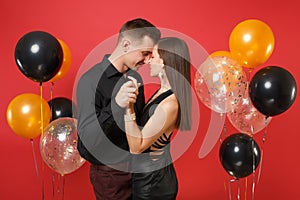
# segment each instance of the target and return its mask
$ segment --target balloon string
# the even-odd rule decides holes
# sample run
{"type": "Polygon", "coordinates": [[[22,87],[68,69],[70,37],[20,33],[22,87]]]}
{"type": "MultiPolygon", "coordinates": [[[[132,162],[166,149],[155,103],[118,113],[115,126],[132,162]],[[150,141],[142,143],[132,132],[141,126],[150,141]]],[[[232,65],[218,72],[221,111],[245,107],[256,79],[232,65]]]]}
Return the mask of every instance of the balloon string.
{"type": "MultiPolygon", "coordinates": [[[[44,125],[43,120],[44,122],[43,115],[43,107],[42,103],[43,101],[43,97],[42,82],[40,82],[40,106],[41,110],[40,108],[41,112],[41,138],[43,137],[44,133],[44,125]]],[[[44,192],[44,178],[42,174],[42,200],[44,200],[45,195],[44,192]]],[[[42,160],[42,172],[44,172],[44,163],[42,160]]]]}
{"type": "Polygon", "coordinates": [[[58,200],[60,197],[60,174],[58,174],[58,185],[57,190],[58,200]]]}
{"type": "Polygon", "coordinates": [[[228,181],[228,188],[229,200],[232,200],[231,189],[231,183],[237,181],[237,179],[232,179],[228,181]]]}
{"type": "Polygon", "coordinates": [[[248,69],[248,77],[249,83],[251,79],[251,75],[252,69],[248,69]]]}
{"type": "Polygon", "coordinates": [[[42,86],[42,82],[40,82],[40,104],[41,110],[40,108],[41,112],[41,138],[43,138],[44,132],[44,127],[43,120],[44,122],[43,115],[43,104],[42,106],[43,98],[43,93],[42,86]]]}
{"type": "Polygon", "coordinates": [[[255,175],[256,169],[255,162],[256,164],[255,155],[254,148],[255,148],[254,144],[255,146],[254,142],[255,142],[252,134],[252,152],[253,150],[252,155],[253,155],[252,158],[252,200],[253,200],[254,196],[255,182],[255,175]]]}
{"type": "Polygon", "coordinates": [[[53,95],[53,90],[54,84],[55,83],[51,82],[50,93],[50,99],[51,101],[53,97],[52,93],[53,95]]]}
{"type": "Polygon", "coordinates": [[[51,101],[50,108],[51,112],[52,110],[52,106],[53,108],[52,104],[53,94],[53,89],[54,83],[51,83],[50,90],[50,103],[51,101]]]}
{"type": "MultiPolygon", "coordinates": [[[[221,145],[222,142],[222,138],[225,138],[226,136],[226,121],[224,121],[223,130],[223,134],[220,134],[220,138],[219,139],[221,145]],[[223,136],[222,137],[222,135],[223,135],[223,136]]],[[[223,113],[221,113],[220,115],[222,118],[223,113]]]]}
{"type": "Polygon", "coordinates": [[[44,174],[43,176],[44,170],[44,163],[42,160],[42,173],[41,177],[42,185],[41,184],[42,190],[41,188],[42,192],[42,200],[44,200],[45,195],[44,192],[44,186],[45,188],[44,181],[44,174]]]}
{"type": "Polygon", "coordinates": [[[248,178],[246,176],[245,181],[245,192],[244,197],[245,195],[245,200],[246,200],[247,196],[248,182],[248,178]]]}
{"type": "Polygon", "coordinates": [[[52,197],[54,200],[55,194],[55,175],[53,171],[52,176],[52,197]]]}
{"type": "Polygon", "coordinates": [[[252,193],[251,191],[252,200],[254,200],[255,184],[255,171],[252,175],[252,193]]]}
{"type": "Polygon", "coordinates": [[[238,185],[237,188],[238,186],[237,195],[237,199],[240,200],[240,180],[238,178],[237,183],[238,181],[238,185]]]}
{"type": "Polygon", "coordinates": [[[62,200],[64,200],[64,194],[65,180],[65,176],[62,176],[63,183],[62,184],[62,200]]]}
{"type": "Polygon", "coordinates": [[[230,184],[232,180],[229,180],[228,183],[228,188],[229,200],[232,200],[231,191],[231,185],[230,184]]]}
{"type": "Polygon", "coordinates": [[[34,148],[34,144],[33,139],[30,139],[31,144],[32,148],[33,157],[34,161],[35,169],[37,177],[39,178],[38,168],[37,163],[36,156],[34,148]]]}
{"type": "Polygon", "coordinates": [[[261,155],[259,170],[257,182],[258,183],[260,179],[262,167],[264,152],[264,145],[266,140],[267,132],[267,127],[268,123],[267,120],[267,116],[265,120],[266,126],[266,127],[264,131],[264,135],[262,140],[261,155]]]}
{"type": "Polygon", "coordinates": [[[42,177],[42,200],[44,200],[45,197],[44,192],[44,179],[42,177]]]}

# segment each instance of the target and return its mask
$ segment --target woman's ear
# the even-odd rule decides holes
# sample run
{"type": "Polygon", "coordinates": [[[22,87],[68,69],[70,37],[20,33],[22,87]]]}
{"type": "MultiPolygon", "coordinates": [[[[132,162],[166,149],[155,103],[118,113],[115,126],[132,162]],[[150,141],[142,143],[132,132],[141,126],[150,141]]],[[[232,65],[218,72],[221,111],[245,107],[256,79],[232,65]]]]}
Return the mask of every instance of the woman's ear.
{"type": "Polygon", "coordinates": [[[161,66],[164,66],[164,62],[162,58],[160,58],[159,63],[163,65],[161,66]]]}

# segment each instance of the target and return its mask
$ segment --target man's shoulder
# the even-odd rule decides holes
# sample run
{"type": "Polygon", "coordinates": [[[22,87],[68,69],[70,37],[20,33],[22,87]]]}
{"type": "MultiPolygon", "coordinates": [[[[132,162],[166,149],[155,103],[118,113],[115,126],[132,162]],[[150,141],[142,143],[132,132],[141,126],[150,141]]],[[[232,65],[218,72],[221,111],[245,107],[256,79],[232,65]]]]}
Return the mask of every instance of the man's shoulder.
{"type": "Polygon", "coordinates": [[[108,61],[109,54],[105,55],[104,55],[102,60],[99,62],[95,64],[84,73],[85,76],[94,75],[96,73],[103,73],[107,67],[111,64],[109,60],[108,61]]]}
{"type": "Polygon", "coordinates": [[[91,82],[96,81],[92,78],[96,78],[99,79],[99,77],[101,77],[104,72],[106,68],[102,63],[98,63],[94,65],[84,73],[83,74],[80,78],[80,80],[93,81],[91,82]]]}

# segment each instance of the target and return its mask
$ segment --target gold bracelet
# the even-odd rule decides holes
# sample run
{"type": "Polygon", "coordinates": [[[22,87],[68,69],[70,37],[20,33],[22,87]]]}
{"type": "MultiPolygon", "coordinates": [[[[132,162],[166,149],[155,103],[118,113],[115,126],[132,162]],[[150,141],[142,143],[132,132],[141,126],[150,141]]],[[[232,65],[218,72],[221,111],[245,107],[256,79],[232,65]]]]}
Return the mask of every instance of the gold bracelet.
{"type": "Polygon", "coordinates": [[[136,116],[135,113],[130,113],[132,114],[125,114],[124,116],[124,120],[125,122],[134,121],[136,120],[136,116]]]}

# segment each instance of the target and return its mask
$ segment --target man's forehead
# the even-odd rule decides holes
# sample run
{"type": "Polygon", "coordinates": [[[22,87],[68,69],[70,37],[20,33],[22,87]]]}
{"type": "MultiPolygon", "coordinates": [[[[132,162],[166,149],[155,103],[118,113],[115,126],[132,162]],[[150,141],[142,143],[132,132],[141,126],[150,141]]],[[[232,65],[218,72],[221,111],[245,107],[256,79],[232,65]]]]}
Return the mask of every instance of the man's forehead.
{"type": "Polygon", "coordinates": [[[153,49],[154,48],[143,48],[139,50],[142,52],[145,53],[152,53],[153,49]]]}
{"type": "Polygon", "coordinates": [[[140,45],[142,47],[146,49],[150,49],[151,52],[155,44],[153,40],[153,39],[148,36],[143,36],[145,37],[141,40],[140,45]]]}

